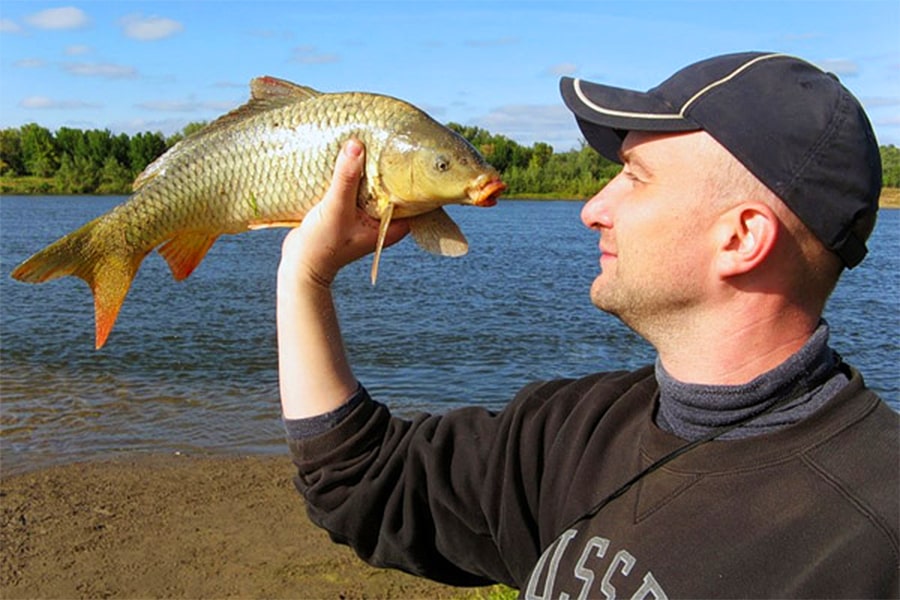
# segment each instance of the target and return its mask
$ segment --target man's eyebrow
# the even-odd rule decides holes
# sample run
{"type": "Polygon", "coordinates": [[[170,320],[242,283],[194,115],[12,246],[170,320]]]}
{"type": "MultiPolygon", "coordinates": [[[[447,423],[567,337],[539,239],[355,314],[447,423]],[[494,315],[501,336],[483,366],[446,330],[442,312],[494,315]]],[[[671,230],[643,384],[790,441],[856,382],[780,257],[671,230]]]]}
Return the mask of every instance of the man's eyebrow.
{"type": "Polygon", "coordinates": [[[641,159],[640,155],[636,153],[632,150],[624,151],[620,148],[618,151],[618,156],[622,163],[632,169],[636,169],[647,174],[651,173],[653,171],[646,162],[641,159]]]}

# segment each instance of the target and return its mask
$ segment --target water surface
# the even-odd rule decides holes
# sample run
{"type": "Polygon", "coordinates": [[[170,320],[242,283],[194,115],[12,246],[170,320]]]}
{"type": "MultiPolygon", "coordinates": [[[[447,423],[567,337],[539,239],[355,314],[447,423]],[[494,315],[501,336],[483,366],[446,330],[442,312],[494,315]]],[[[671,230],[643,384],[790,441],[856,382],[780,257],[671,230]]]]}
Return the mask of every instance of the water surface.
{"type": "MultiPolygon", "coordinates": [[[[41,285],[20,284],[7,276],[14,266],[35,251],[124,199],[95,197],[1,197],[0,202],[0,395],[0,457],[4,473],[128,452],[238,453],[285,452],[278,399],[274,304],[275,275],[283,229],[222,237],[190,279],[175,283],[161,257],[151,253],[140,270],[105,348],[95,352],[93,305],[88,287],[79,279],[65,278],[41,285]]],[[[451,207],[450,211],[470,239],[471,253],[459,259],[432,257],[405,240],[384,254],[376,288],[368,283],[369,258],[348,267],[336,281],[337,302],[354,371],[377,398],[403,413],[446,410],[469,403],[500,409],[526,381],[641,366],[653,360],[653,349],[615,319],[594,309],[587,293],[597,267],[596,236],[579,223],[580,202],[506,201],[491,209],[451,207]]],[[[825,314],[834,329],[832,344],[894,408],[900,407],[898,372],[900,211],[882,211],[867,260],[843,278],[825,314]]]]}

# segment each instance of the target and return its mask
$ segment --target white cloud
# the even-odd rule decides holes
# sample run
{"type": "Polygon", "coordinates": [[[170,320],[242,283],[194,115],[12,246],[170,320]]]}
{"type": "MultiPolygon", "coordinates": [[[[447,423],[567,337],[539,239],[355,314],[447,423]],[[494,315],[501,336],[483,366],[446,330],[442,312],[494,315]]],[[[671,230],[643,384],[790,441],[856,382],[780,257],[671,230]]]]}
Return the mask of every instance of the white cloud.
{"type": "Polygon", "coordinates": [[[474,120],[474,124],[493,133],[504,135],[523,145],[531,145],[536,142],[544,142],[553,146],[556,151],[565,151],[578,147],[577,141],[582,137],[573,117],[567,108],[561,104],[551,105],[509,105],[498,107],[486,115],[474,120]]]}
{"type": "Polygon", "coordinates": [[[22,27],[14,21],[10,19],[6,18],[0,18],[0,33],[18,33],[22,31],[22,27]]]}
{"type": "Polygon", "coordinates": [[[183,31],[184,27],[180,22],[167,18],[154,16],[146,17],[140,14],[133,14],[125,17],[120,20],[123,32],[129,38],[140,41],[152,41],[170,37],[183,31]]]}
{"type": "Polygon", "coordinates": [[[867,108],[876,108],[900,106],[900,97],[876,96],[865,97],[859,98],[867,108]]]}
{"type": "Polygon", "coordinates": [[[190,123],[189,119],[177,118],[158,120],[148,120],[140,118],[130,119],[131,120],[113,122],[108,126],[112,131],[120,133],[126,133],[130,135],[134,135],[138,133],[150,131],[163,133],[165,135],[171,135],[182,131],[186,125],[190,123]]]}
{"type": "Polygon", "coordinates": [[[306,45],[294,48],[293,53],[292,61],[303,64],[326,64],[339,62],[340,58],[338,55],[329,53],[319,53],[315,47],[306,45]]]}
{"type": "Polygon", "coordinates": [[[562,76],[570,76],[575,74],[579,68],[573,63],[560,63],[555,65],[551,65],[547,70],[547,74],[552,75],[557,77],[562,76]]]}
{"type": "Polygon", "coordinates": [[[858,63],[849,59],[825,59],[827,60],[818,61],[817,64],[822,70],[833,73],[839,76],[847,77],[851,77],[859,75],[859,67],[858,63]]]}
{"type": "Polygon", "coordinates": [[[87,15],[80,9],[73,7],[60,7],[62,8],[47,9],[27,16],[25,20],[33,26],[42,29],[51,29],[56,30],[81,28],[87,25],[89,21],[87,15]]]}
{"type": "Polygon", "coordinates": [[[69,73],[77,76],[94,77],[100,77],[110,79],[114,79],[133,78],[137,76],[137,71],[134,67],[109,63],[67,63],[62,66],[69,73]]]}
{"type": "Polygon", "coordinates": [[[71,56],[82,55],[87,54],[91,52],[91,47],[84,45],[70,45],[65,50],[65,54],[71,56]]]}
{"type": "Polygon", "coordinates": [[[44,96],[30,96],[23,99],[19,104],[22,108],[31,109],[64,109],[68,110],[79,109],[93,109],[100,108],[99,104],[90,103],[76,100],[64,100],[54,99],[44,96]]]}
{"type": "Polygon", "coordinates": [[[42,59],[38,58],[27,58],[16,61],[13,65],[20,68],[25,68],[29,69],[40,68],[46,66],[46,62],[42,59]]]}
{"type": "Polygon", "coordinates": [[[192,112],[207,111],[224,112],[235,107],[235,103],[223,102],[197,101],[193,99],[178,101],[165,100],[151,101],[144,102],[134,105],[138,108],[151,111],[172,112],[192,112]]]}
{"type": "Polygon", "coordinates": [[[474,39],[464,42],[467,46],[479,48],[492,48],[513,45],[519,42],[518,38],[511,36],[504,36],[504,37],[489,39],[474,39]]]}

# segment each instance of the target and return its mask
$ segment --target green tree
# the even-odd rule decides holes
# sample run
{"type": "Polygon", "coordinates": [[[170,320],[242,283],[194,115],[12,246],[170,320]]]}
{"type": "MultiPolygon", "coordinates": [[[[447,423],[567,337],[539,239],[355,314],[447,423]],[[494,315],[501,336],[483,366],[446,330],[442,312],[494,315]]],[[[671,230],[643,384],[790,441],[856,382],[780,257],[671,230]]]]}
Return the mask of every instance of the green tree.
{"type": "Polygon", "coordinates": [[[883,183],[884,187],[889,187],[896,188],[900,187],[900,149],[893,145],[889,145],[880,147],[883,173],[883,183]]]}
{"type": "Polygon", "coordinates": [[[100,194],[130,194],[132,185],[133,177],[130,169],[118,161],[114,156],[110,155],[106,159],[100,172],[99,183],[96,192],[100,194]]]}
{"type": "Polygon", "coordinates": [[[59,165],[58,155],[54,139],[49,130],[34,123],[30,123],[21,128],[20,136],[22,152],[22,160],[26,174],[42,177],[50,177],[54,175],[59,165]]]}
{"type": "Polygon", "coordinates": [[[84,133],[83,143],[84,145],[83,150],[90,161],[98,170],[102,168],[107,158],[112,155],[113,136],[109,130],[89,130],[84,133]]]}
{"type": "Polygon", "coordinates": [[[543,169],[553,155],[553,147],[547,143],[537,142],[533,146],[530,160],[528,166],[529,169],[543,169]]]}
{"type": "Polygon", "coordinates": [[[171,135],[166,141],[168,149],[170,148],[182,140],[200,131],[206,127],[207,123],[205,122],[191,122],[183,128],[181,132],[171,135]]]}
{"type": "Polygon", "coordinates": [[[77,156],[86,154],[85,132],[83,130],[65,127],[62,127],[55,132],[55,144],[58,155],[60,158],[60,167],[62,164],[62,157],[67,154],[73,159],[77,156]]]}
{"type": "Polygon", "coordinates": [[[62,156],[59,168],[56,173],[55,180],[57,191],[61,193],[79,194],[92,193],[96,190],[99,182],[99,173],[87,157],[83,155],[78,155],[74,157],[67,153],[62,156]]]}
{"type": "Polygon", "coordinates": [[[129,159],[131,170],[135,176],[142,171],[153,161],[167,150],[166,142],[164,137],[160,132],[154,133],[145,132],[147,133],[139,133],[131,137],[129,148],[129,159]]]}
{"type": "Polygon", "coordinates": [[[25,168],[22,159],[21,138],[19,129],[14,128],[0,130],[0,175],[20,176],[25,174],[25,168]]]}

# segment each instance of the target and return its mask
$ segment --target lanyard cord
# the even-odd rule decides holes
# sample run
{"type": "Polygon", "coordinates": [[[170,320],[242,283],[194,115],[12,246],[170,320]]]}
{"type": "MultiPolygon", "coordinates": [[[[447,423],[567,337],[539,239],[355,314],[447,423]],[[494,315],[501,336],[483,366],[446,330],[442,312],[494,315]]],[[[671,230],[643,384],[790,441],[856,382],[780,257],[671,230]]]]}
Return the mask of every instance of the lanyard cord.
{"type": "MultiPolygon", "coordinates": [[[[761,412],[747,416],[733,423],[716,428],[704,436],[676,449],[652,463],[634,476],[583,514],[564,527],[563,531],[572,528],[578,522],[590,517],[594,517],[598,513],[607,505],[624,494],[637,482],[680,456],[729,432],[745,425],[754,420],[785,406],[810,391],[808,383],[802,378],[795,382],[789,392],[784,397],[768,406],[761,412]]],[[[838,354],[834,353],[836,362],[831,374],[841,368],[842,360],[838,354]]],[[[654,399],[654,405],[659,397],[658,389],[654,399]]]]}

